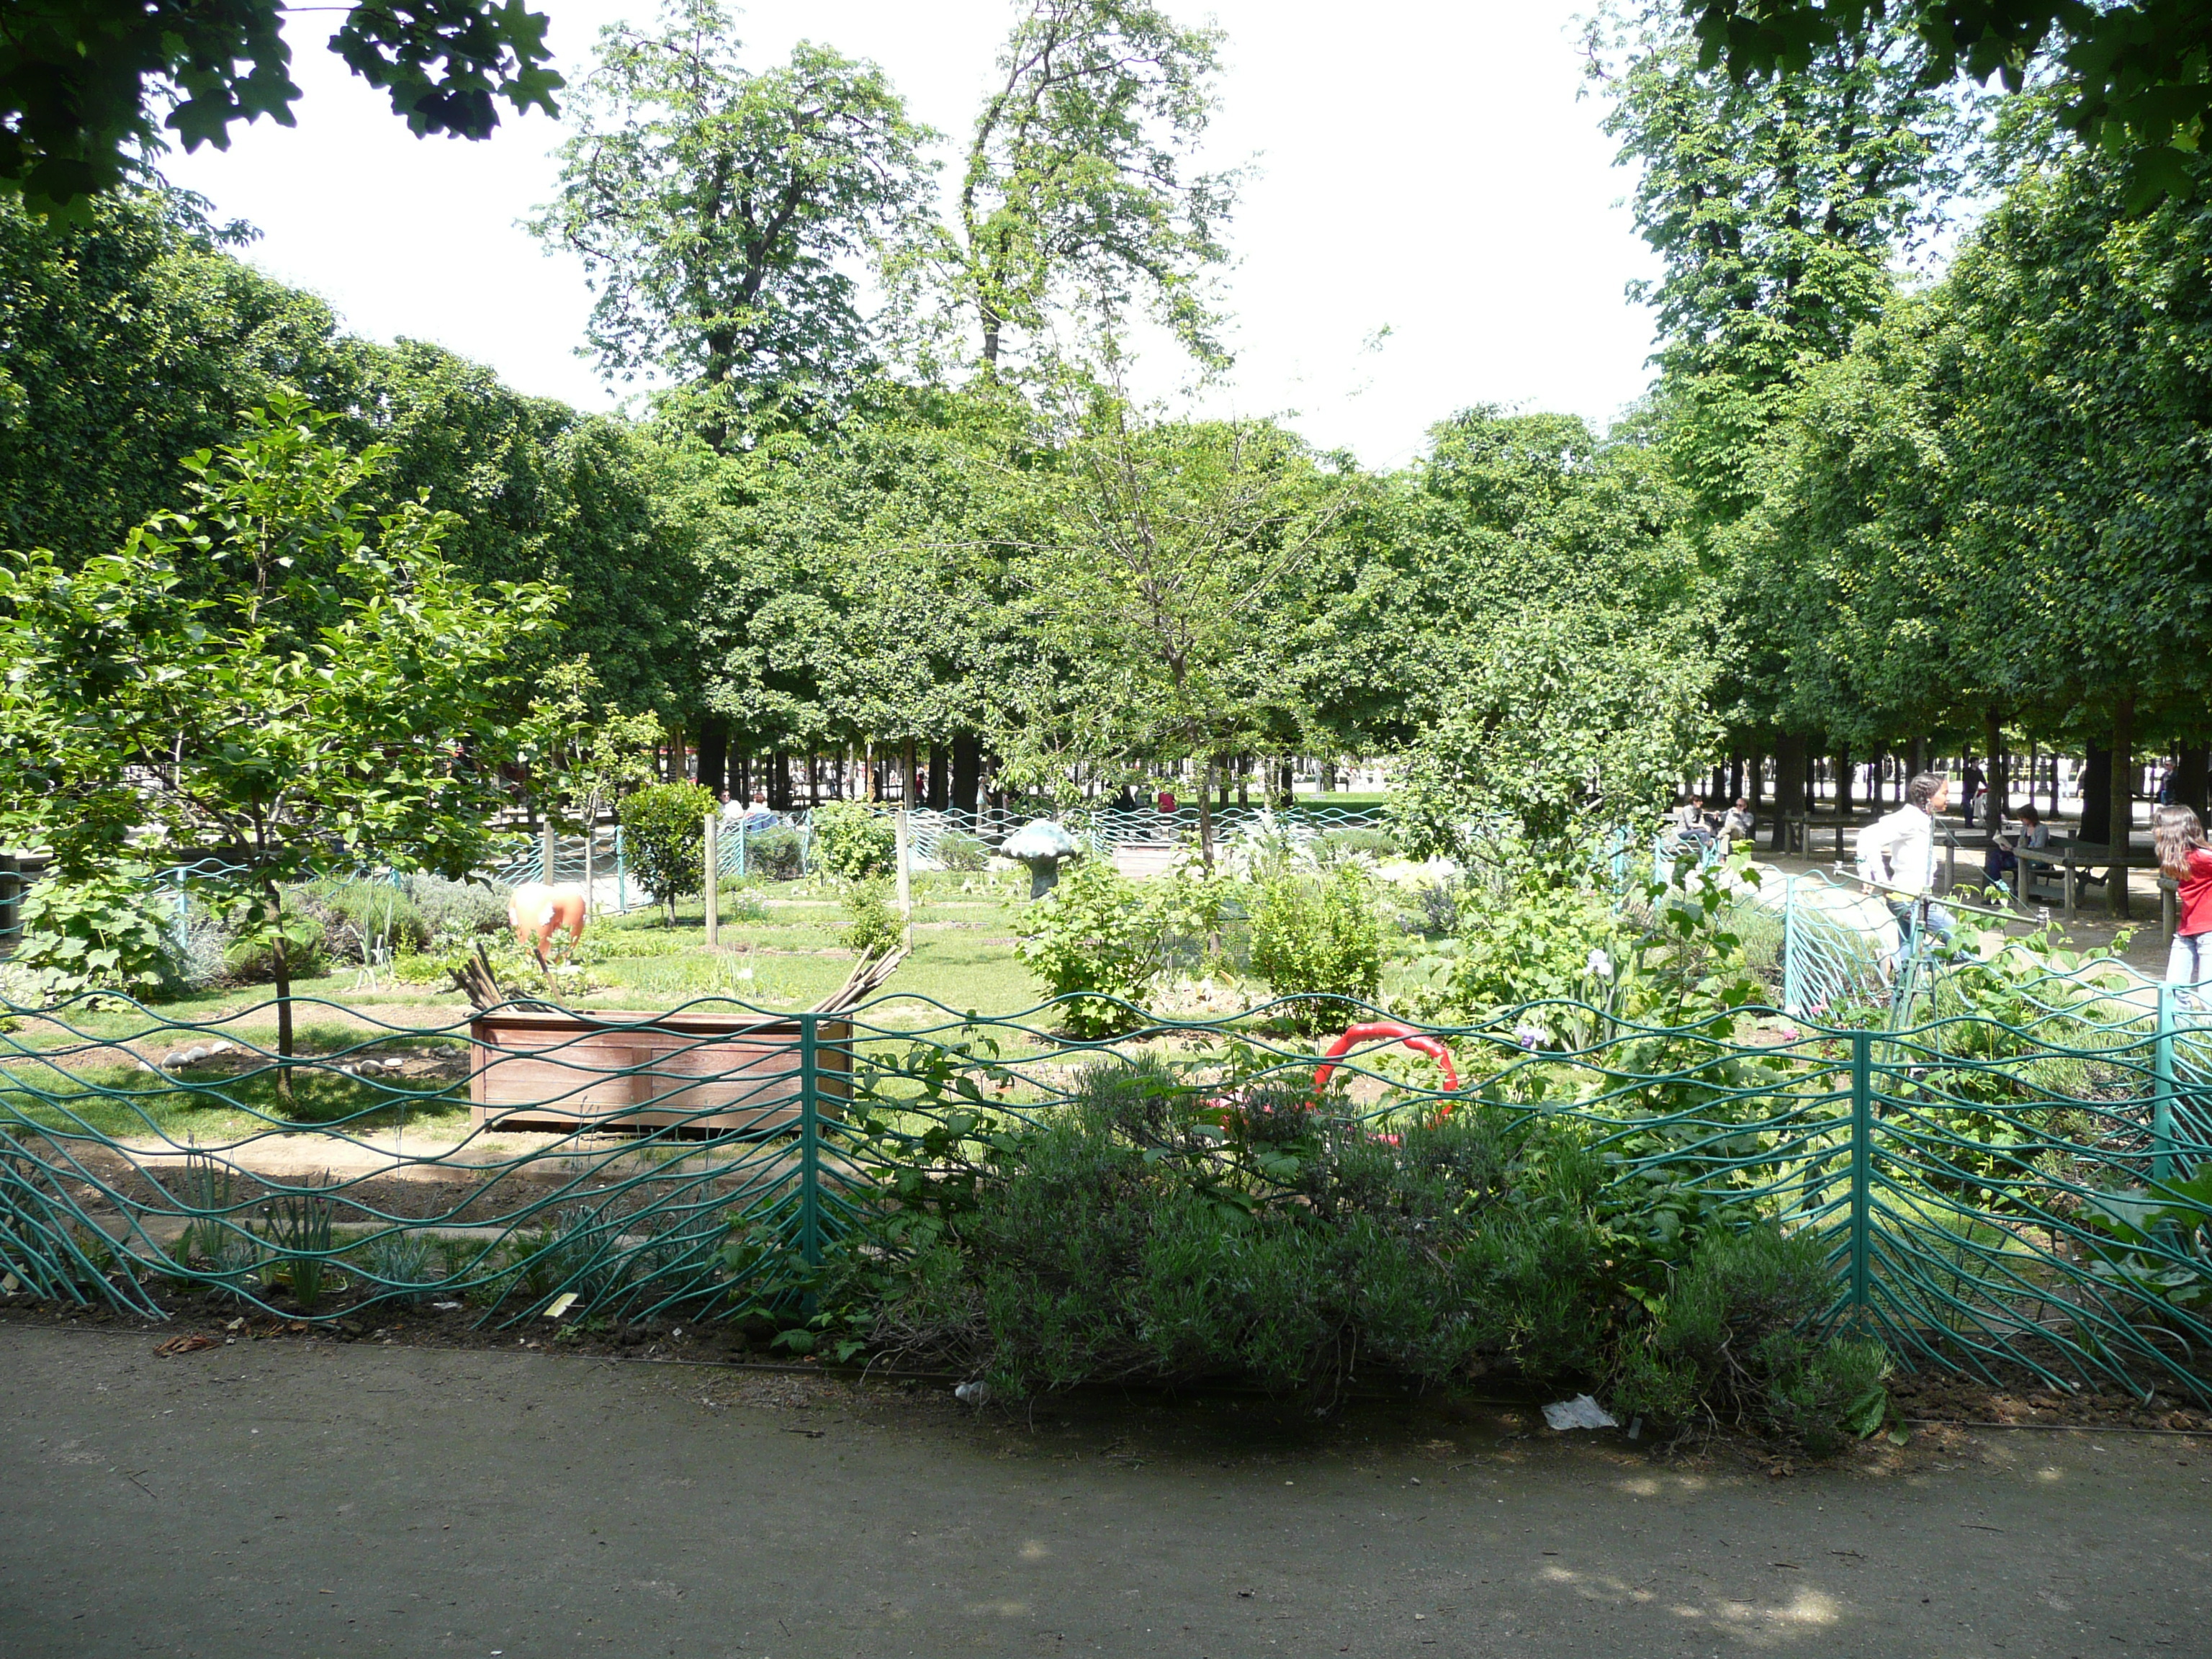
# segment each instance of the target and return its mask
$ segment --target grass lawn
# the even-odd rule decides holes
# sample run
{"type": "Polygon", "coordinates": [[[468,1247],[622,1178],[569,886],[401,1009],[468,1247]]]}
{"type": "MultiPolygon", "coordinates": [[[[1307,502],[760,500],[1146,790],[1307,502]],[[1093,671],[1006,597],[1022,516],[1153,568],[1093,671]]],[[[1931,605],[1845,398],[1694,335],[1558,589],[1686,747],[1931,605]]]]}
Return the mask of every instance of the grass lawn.
{"type": "MultiPolygon", "coordinates": [[[[727,996],[772,1009],[802,1009],[836,989],[851,970],[855,954],[839,941],[846,914],[836,893],[796,882],[754,887],[724,896],[718,948],[707,948],[702,902],[680,902],[672,927],[658,909],[592,919],[580,955],[584,990],[572,999],[578,1007],[657,1010],[698,997],[727,996]]],[[[1044,1000],[1046,991],[1012,956],[1013,926],[1026,901],[1026,877],[927,876],[915,883],[915,950],[889,988],[966,1011],[1010,1013],[1044,1000]]],[[[418,979],[379,975],[373,984],[352,965],[293,982],[303,1048],[325,1041],[339,1047],[362,1042],[380,1025],[395,1031],[455,1024],[469,1006],[462,995],[424,963],[418,979]]],[[[162,1002],[153,1011],[164,1028],[274,1032],[275,1018],[267,984],[198,992],[162,1002]]],[[[68,1027],[88,1036],[123,1041],[148,1025],[146,1015],[112,1006],[67,1012],[68,1027]]]]}
{"type": "MultiPolygon", "coordinates": [[[[17,1056],[0,1064],[0,1115],[10,1109],[43,1127],[128,1137],[226,1139],[283,1124],[343,1125],[349,1133],[392,1131],[458,1136],[467,1131],[465,999],[448,983],[430,983],[427,963],[405,982],[381,975],[372,986],[355,967],[295,982],[298,1053],[331,1060],[332,1067],[299,1073],[292,1103],[277,1099],[275,1074],[241,1053],[166,1075],[145,1068],[216,1038],[267,1053],[275,1048],[276,1012],[266,985],[203,992],[142,1010],[110,1005],[21,1021],[10,1038],[17,1056]],[[372,1058],[401,1068],[365,1078],[341,1075],[334,1066],[372,1058]]],[[[580,972],[559,1000],[574,1006],[609,1011],[663,1011],[718,997],[772,1011],[797,1011],[816,1005],[848,977],[855,953],[839,942],[846,913],[836,890],[799,882],[752,886],[724,896],[719,947],[706,946],[702,903],[681,903],[672,926],[659,910],[595,919],[579,953],[580,972]]],[[[1048,991],[1014,956],[1015,929],[1028,902],[1025,874],[931,874],[915,881],[915,950],[870,1011],[878,1026],[938,1026],[967,1013],[1011,1016],[1047,1000],[1048,991]]],[[[1218,1018],[1267,994],[1258,984],[1217,987],[1202,1000],[1187,988],[1163,1011],[1218,1018]]],[[[1385,987],[1402,986],[1422,941],[1401,939],[1385,987]]],[[[1006,1054],[1043,1054],[1057,1045],[1000,1033],[1006,1054]]]]}

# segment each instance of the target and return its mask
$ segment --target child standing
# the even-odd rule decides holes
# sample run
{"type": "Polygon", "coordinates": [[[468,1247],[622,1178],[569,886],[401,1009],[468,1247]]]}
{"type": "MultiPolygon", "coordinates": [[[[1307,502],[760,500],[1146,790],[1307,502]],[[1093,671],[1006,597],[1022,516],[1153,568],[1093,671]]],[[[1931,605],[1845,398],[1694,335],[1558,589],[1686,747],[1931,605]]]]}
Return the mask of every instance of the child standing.
{"type": "Polygon", "coordinates": [[[2179,919],[2169,958],[2166,983],[2189,988],[2212,981],[2212,847],[2209,847],[2198,813],[2187,805],[2158,806],[2153,817],[2154,844],[2163,873],[2175,880],[2179,889],[2179,919]]]}

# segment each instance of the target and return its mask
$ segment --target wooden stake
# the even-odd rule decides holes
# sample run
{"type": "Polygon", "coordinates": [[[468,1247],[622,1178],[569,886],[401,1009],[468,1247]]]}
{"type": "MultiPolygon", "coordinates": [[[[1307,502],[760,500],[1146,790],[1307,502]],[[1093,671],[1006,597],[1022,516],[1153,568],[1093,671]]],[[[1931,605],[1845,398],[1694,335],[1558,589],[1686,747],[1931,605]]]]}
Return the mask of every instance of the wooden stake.
{"type": "Polygon", "coordinates": [[[703,830],[705,927],[706,943],[710,949],[717,947],[719,933],[719,811],[709,811],[705,815],[703,830]]]}

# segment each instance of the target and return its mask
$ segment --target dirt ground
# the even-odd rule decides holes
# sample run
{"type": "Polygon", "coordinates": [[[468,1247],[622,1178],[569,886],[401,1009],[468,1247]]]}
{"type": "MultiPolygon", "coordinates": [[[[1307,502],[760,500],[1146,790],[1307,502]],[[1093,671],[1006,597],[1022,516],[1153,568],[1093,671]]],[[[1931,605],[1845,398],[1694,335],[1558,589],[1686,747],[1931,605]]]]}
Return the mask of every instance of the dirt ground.
{"type": "Polygon", "coordinates": [[[51,1656],[692,1655],[732,1659],[1057,1655],[1801,1655],[2081,1659],[2206,1653],[2212,1437],[2128,1432],[1929,1430],[1824,1469],[1790,1465],[1752,1445],[1675,1452],[1612,1435],[1553,1436],[1515,1408],[1360,1403],[1312,1418],[1239,1398],[1085,1397],[1018,1412],[957,1406],[941,1383],[879,1383],[510,1349],[441,1349],[324,1340],[237,1341],[169,1358],[155,1352],[176,1330],[58,1326],[0,1316],[0,1650],[17,1659],[51,1656]]]}

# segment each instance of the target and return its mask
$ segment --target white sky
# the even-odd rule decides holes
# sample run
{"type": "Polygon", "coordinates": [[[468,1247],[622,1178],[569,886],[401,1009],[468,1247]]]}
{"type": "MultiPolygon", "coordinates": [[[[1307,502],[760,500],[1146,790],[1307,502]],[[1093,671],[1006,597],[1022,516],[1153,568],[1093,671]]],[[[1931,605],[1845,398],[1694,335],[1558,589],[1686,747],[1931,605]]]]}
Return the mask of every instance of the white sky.
{"type": "MultiPolygon", "coordinates": [[[[1208,144],[1210,165],[1259,161],[1230,236],[1239,262],[1227,280],[1238,367],[1212,406],[1248,414],[1288,414],[1308,439],[1384,467],[1412,456],[1431,422],[1476,402],[1573,411],[1603,424],[1644,391],[1652,343],[1648,315],[1624,298],[1624,283],[1656,268],[1619,201],[1628,188],[1583,86],[1571,0],[1369,0],[1358,7],[1277,0],[1226,0],[1210,11],[1229,33],[1221,112],[1208,144]]],[[[168,157],[168,175],[264,233],[247,256],[280,279],[324,295],[358,334],[427,339],[494,367],[511,386],[596,410],[618,401],[576,350],[591,301],[574,262],[544,254],[519,222],[554,190],[556,126],[540,114],[507,122],[487,143],[418,139],[323,46],[322,17],[304,16],[292,25],[299,126],[235,128],[232,149],[168,157]]],[[[750,62],[765,65],[803,36],[883,64],[919,118],[959,141],[970,123],[1012,10],[1000,0],[763,0],[737,17],[750,62]]],[[[621,15],[649,20],[652,0],[541,0],[562,73],[580,80],[599,25],[621,15]]]]}

